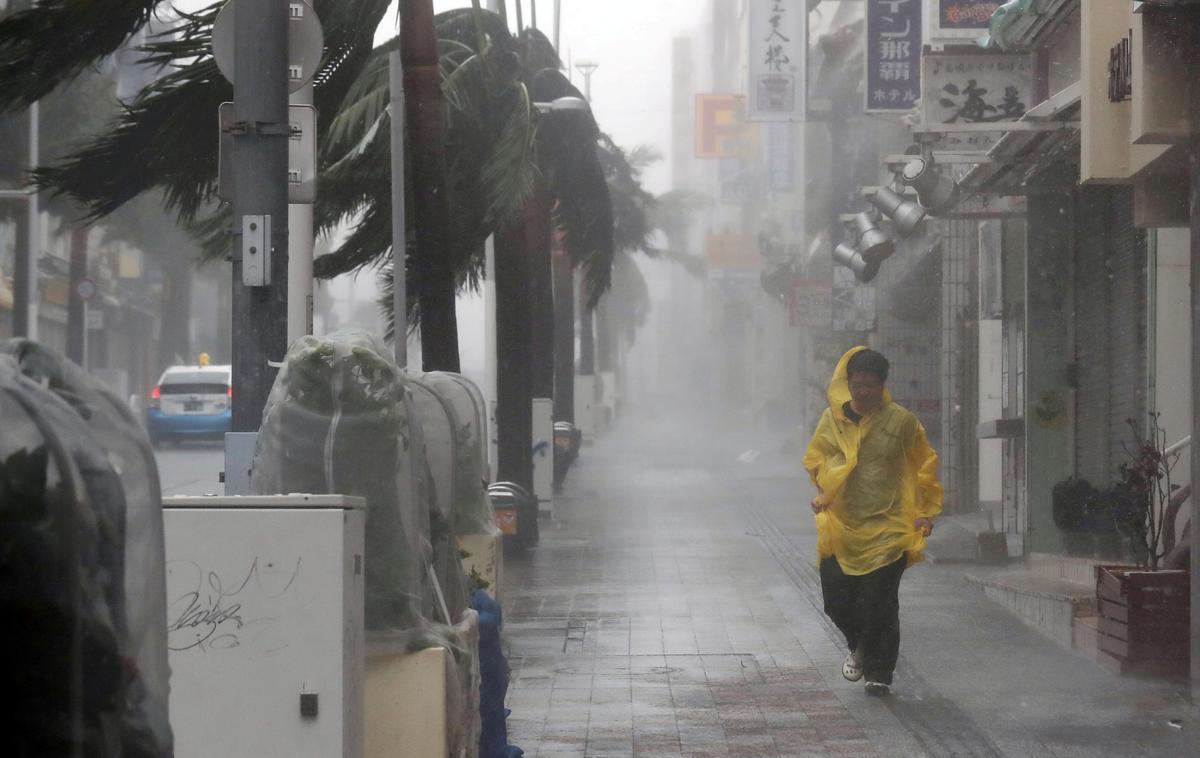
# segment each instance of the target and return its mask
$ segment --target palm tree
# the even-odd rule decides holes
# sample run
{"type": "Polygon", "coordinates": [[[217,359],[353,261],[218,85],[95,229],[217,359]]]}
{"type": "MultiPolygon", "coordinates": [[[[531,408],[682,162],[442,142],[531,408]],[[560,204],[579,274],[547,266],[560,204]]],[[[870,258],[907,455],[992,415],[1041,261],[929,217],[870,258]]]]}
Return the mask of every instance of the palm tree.
{"type": "MultiPolygon", "coordinates": [[[[499,367],[497,412],[501,477],[531,486],[531,381],[552,377],[550,294],[550,208],[556,207],[555,220],[563,229],[573,262],[585,271],[593,303],[608,284],[612,227],[607,187],[594,151],[598,130],[591,118],[539,118],[532,104],[579,93],[561,73],[561,64],[547,39],[534,29],[512,37],[503,17],[475,9],[454,10],[435,17],[447,110],[448,199],[454,216],[448,249],[456,264],[458,287],[475,285],[482,273],[484,240],[496,234],[498,308],[497,323],[499,367]],[[535,323],[531,303],[539,303],[541,316],[535,323]],[[534,374],[531,363],[543,367],[534,374]]],[[[389,211],[388,140],[386,55],[391,43],[378,49],[347,96],[347,106],[334,122],[323,148],[322,201],[317,208],[318,221],[324,228],[353,218],[355,229],[340,250],[316,262],[316,274],[326,276],[371,266],[381,266],[387,291],[395,274],[388,269],[389,211]]],[[[420,299],[410,305],[410,323],[423,319],[426,306],[420,299]]],[[[390,310],[390,297],[386,292],[380,303],[390,310]]],[[[415,271],[404,272],[411,282],[415,271]]]]}

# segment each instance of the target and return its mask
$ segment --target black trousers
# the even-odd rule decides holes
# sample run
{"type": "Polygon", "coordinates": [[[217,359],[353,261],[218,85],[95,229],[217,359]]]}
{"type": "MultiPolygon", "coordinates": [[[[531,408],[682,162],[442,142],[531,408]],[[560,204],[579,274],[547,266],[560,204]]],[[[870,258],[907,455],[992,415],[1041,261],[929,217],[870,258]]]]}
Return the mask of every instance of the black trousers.
{"type": "Polygon", "coordinates": [[[820,571],[825,612],[845,636],[850,650],[860,652],[864,675],[867,680],[891,684],[898,657],[900,636],[898,590],[901,577],[906,566],[906,560],[903,556],[895,562],[865,575],[851,576],[845,574],[834,557],[821,560],[820,571]]]}

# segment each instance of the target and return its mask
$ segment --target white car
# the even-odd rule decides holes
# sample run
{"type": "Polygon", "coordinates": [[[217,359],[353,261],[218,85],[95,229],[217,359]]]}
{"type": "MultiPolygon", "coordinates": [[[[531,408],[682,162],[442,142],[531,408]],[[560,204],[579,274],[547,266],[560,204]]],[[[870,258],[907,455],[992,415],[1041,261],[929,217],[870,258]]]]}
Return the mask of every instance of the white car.
{"type": "Polygon", "coordinates": [[[150,396],[146,416],[149,435],[155,444],[176,440],[206,438],[221,438],[231,427],[232,386],[231,381],[231,366],[227,365],[170,366],[162,375],[150,396]]]}

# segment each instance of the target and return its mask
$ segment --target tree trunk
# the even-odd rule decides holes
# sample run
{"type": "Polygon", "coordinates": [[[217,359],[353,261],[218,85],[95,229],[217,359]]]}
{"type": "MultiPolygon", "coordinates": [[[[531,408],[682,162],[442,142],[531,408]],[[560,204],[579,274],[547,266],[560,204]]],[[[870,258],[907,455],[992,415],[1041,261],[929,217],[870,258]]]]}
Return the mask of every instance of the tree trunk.
{"type": "Polygon", "coordinates": [[[552,261],[554,316],[554,416],[556,421],[574,422],[575,328],[575,299],[574,274],[570,257],[562,244],[561,236],[555,232],[553,239],[552,261]]]}
{"type": "Polygon", "coordinates": [[[526,253],[527,213],[516,224],[499,231],[495,237],[495,274],[496,294],[497,404],[495,413],[497,429],[498,480],[515,482],[532,492],[532,344],[529,259],[526,253]]]}
{"type": "MultiPolygon", "coordinates": [[[[191,355],[190,334],[191,274],[187,259],[177,252],[165,254],[161,263],[163,276],[161,309],[161,326],[159,343],[158,372],[177,362],[190,362],[196,358],[191,355]]],[[[234,286],[240,286],[240,282],[236,282],[234,286]]]]}
{"type": "Polygon", "coordinates": [[[581,280],[578,300],[579,306],[580,336],[580,363],[578,373],[582,375],[589,376],[594,374],[594,350],[595,346],[594,335],[594,310],[589,306],[586,282],[581,280]]]}
{"type": "Polygon", "coordinates": [[[440,85],[440,76],[432,0],[409,0],[400,4],[402,45],[401,49],[406,99],[406,118],[409,137],[416,237],[416,256],[417,288],[421,311],[420,330],[424,370],[460,371],[455,301],[456,295],[454,263],[448,250],[446,184],[445,111],[440,85]]]}
{"type": "Polygon", "coordinates": [[[611,298],[606,294],[597,305],[595,318],[596,344],[595,348],[597,369],[601,372],[614,372],[616,367],[616,331],[611,310],[611,298]]]}
{"type": "Polygon", "coordinates": [[[527,238],[527,254],[530,265],[532,348],[532,396],[536,398],[553,398],[555,387],[555,311],[552,268],[552,227],[549,208],[544,191],[540,187],[529,200],[524,215],[527,238]]]}

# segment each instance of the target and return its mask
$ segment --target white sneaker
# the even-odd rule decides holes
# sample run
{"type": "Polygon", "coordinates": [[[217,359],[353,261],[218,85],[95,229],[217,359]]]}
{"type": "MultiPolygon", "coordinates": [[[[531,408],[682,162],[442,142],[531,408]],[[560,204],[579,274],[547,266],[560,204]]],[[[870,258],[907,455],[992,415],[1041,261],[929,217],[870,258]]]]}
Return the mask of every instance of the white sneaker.
{"type": "Polygon", "coordinates": [[[885,683],[868,680],[865,683],[865,690],[868,695],[879,696],[885,696],[890,694],[890,685],[885,683]]]}
{"type": "Polygon", "coordinates": [[[863,676],[863,672],[861,663],[854,653],[850,653],[846,657],[843,663],[842,670],[843,677],[849,681],[854,682],[861,680],[863,676]]]}

